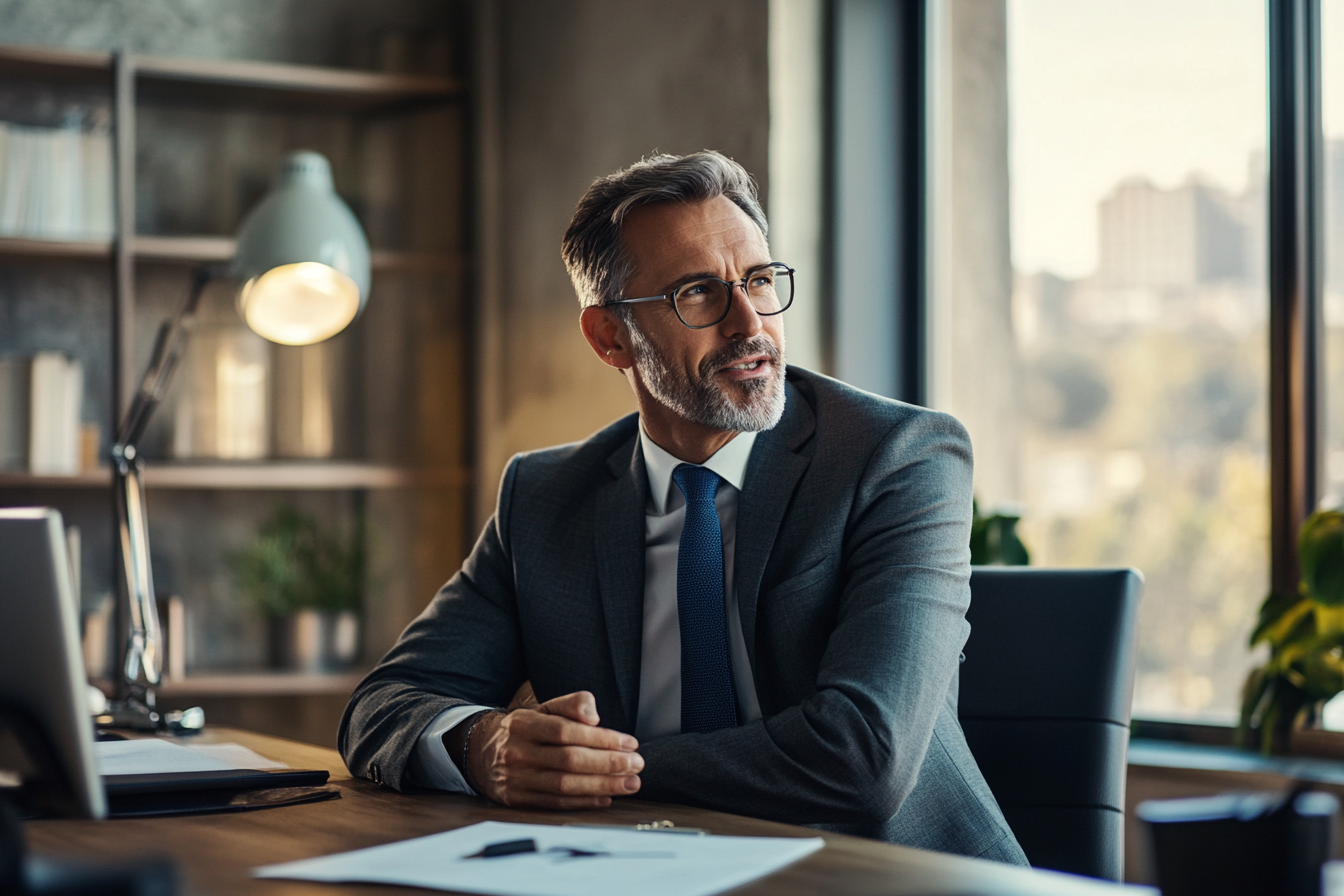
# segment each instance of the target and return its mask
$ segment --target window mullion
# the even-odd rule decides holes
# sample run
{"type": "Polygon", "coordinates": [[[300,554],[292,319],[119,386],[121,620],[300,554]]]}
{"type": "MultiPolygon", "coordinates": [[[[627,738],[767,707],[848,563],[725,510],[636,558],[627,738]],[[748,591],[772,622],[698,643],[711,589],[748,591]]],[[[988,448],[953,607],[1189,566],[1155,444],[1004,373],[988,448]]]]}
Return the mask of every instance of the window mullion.
{"type": "Polygon", "coordinates": [[[1296,553],[1296,533],[1303,520],[1312,512],[1321,494],[1324,383],[1322,378],[1321,173],[1322,145],[1320,70],[1320,0],[1268,0],[1269,153],[1268,216],[1268,279],[1270,310],[1270,353],[1271,581],[1280,593],[1295,593],[1299,576],[1296,553]]]}

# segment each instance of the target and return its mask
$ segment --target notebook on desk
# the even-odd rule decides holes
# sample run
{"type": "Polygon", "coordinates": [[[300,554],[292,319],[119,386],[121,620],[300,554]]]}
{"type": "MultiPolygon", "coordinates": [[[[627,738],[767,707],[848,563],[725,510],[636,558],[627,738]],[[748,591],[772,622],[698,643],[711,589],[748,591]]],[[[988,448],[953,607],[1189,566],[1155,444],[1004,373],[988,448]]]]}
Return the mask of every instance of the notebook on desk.
{"type": "Polygon", "coordinates": [[[220,757],[227,756],[238,762],[280,766],[238,745],[203,745],[197,749],[157,738],[95,743],[94,755],[107,795],[110,817],[121,817],[239,811],[338,798],[339,791],[325,786],[330,775],[326,770],[274,768],[241,768],[220,757]]]}
{"type": "Polygon", "coordinates": [[[339,790],[325,786],[329,776],[326,770],[242,770],[121,775],[104,776],[108,803],[108,816],[113,818],[234,812],[321,801],[340,797],[339,790]]]}

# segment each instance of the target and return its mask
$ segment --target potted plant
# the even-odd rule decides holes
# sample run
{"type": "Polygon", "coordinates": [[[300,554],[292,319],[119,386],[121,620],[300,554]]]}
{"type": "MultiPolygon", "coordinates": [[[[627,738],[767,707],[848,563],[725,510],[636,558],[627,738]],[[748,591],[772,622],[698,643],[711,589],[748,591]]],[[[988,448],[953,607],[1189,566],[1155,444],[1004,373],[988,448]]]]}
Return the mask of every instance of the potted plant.
{"type": "Polygon", "coordinates": [[[981,515],[977,502],[973,500],[973,514],[970,543],[972,565],[995,565],[1014,566],[1031,564],[1028,550],[1015,531],[1021,515],[999,511],[987,516],[981,515]]]}
{"type": "Polygon", "coordinates": [[[1316,724],[1321,705],[1344,689],[1344,514],[1336,509],[1316,512],[1304,522],[1299,533],[1298,554],[1301,578],[1296,595],[1284,595],[1272,590],[1260,607],[1258,620],[1248,642],[1252,648],[1264,642],[1269,648],[1268,662],[1250,672],[1245,683],[1237,741],[1245,745],[1251,732],[1256,732],[1263,754],[1285,746],[1291,730],[1316,724]]]}
{"type": "Polygon", "coordinates": [[[358,526],[347,541],[323,531],[315,520],[291,505],[281,505],[260,528],[255,541],[227,557],[238,590],[269,619],[271,663],[276,667],[311,672],[335,671],[349,667],[357,659],[359,642],[359,613],[365,575],[366,556],[362,526],[358,526]]]}

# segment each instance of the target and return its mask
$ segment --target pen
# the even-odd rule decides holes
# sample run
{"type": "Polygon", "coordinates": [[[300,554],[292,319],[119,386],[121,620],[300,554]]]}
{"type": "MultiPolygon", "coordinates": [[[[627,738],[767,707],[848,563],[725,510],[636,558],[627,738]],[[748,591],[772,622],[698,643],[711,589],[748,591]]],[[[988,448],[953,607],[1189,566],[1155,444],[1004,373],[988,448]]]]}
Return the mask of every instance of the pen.
{"type": "Polygon", "coordinates": [[[565,826],[612,830],[656,832],[697,836],[704,836],[710,833],[707,829],[680,827],[669,821],[641,822],[633,825],[615,825],[575,822],[565,823],[565,826]]]}
{"type": "MultiPolygon", "coordinates": [[[[553,846],[543,852],[549,854],[557,854],[564,858],[612,857],[617,858],[675,858],[675,854],[670,852],[612,852],[600,849],[587,849],[575,847],[553,846]]],[[[504,841],[485,845],[479,852],[461,857],[465,859],[489,859],[529,853],[543,853],[538,848],[534,839],[528,838],[510,841],[504,841]]]]}
{"type": "Polygon", "coordinates": [[[462,858],[495,858],[524,853],[534,853],[538,850],[534,839],[528,838],[518,840],[499,842],[486,845],[477,853],[465,856],[462,858]]]}

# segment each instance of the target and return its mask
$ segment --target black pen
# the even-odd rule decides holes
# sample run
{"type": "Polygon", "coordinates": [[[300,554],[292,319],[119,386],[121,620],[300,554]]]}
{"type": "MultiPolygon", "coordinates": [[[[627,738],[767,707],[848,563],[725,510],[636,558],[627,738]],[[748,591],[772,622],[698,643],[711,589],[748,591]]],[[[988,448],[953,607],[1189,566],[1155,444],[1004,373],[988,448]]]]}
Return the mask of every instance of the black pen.
{"type": "MultiPolygon", "coordinates": [[[[624,858],[675,858],[675,853],[663,851],[657,852],[623,852],[615,853],[600,849],[593,850],[574,847],[552,846],[544,852],[558,855],[564,858],[590,858],[601,857],[624,858]]],[[[530,838],[486,844],[479,852],[461,857],[465,859],[490,859],[530,853],[540,853],[534,840],[530,838]]]]}
{"type": "Polygon", "coordinates": [[[538,851],[535,840],[530,838],[499,842],[485,845],[478,853],[463,856],[464,859],[483,858],[496,858],[525,853],[534,853],[538,851]]]}

